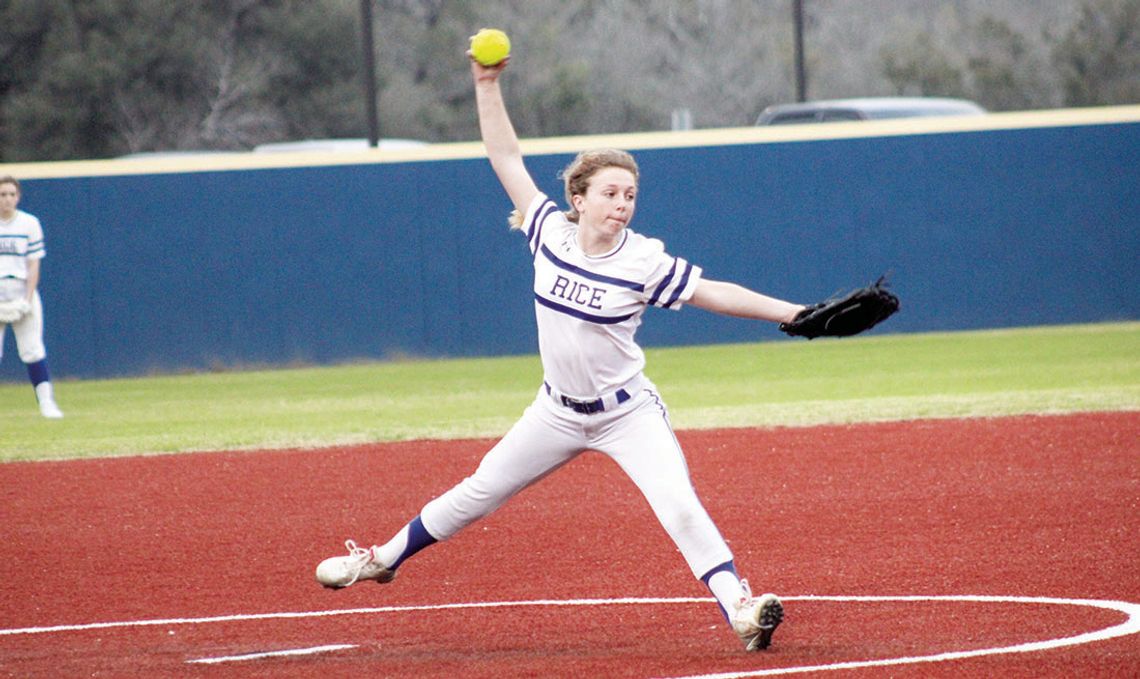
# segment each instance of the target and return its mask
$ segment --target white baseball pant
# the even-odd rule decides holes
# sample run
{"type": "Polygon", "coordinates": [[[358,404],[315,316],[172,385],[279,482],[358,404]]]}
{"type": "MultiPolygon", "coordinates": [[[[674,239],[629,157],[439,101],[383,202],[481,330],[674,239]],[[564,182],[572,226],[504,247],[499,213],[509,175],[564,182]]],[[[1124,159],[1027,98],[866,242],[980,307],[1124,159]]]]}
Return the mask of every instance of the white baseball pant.
{"type": "MultiPolygon", "coordinates": [[[[19,320],[10,324],[15,338],[20,359],[24,364],[33,363],[42,360],[46,357],[46,351],[43,340],[43,309],[39,293],[35,292],[33,297],[32,309],[19,320]]],[[[2,359],[4,338],[8,324],[0,324],[0,359],[2,359]]]]}
{"type": "Polygon", "coordinates": [[[486,454],[473,474],[424,507],[420,516],[426,531],[439,540],[447,539],[475,521],[490,514],[512,496],[561,467],[587,449],[599,451],[614,460],[643,493],[655,515],[682,554],[695,577],[700,578],[715,567],[731,560],[733,555],[694,491],[685,458],[668,420],[665,407],[652,384],[645,380],[649,387],[639,390],[631,399],[611,410],[584,415],[557,403],[543,389],[509,432],[486,454]]]}

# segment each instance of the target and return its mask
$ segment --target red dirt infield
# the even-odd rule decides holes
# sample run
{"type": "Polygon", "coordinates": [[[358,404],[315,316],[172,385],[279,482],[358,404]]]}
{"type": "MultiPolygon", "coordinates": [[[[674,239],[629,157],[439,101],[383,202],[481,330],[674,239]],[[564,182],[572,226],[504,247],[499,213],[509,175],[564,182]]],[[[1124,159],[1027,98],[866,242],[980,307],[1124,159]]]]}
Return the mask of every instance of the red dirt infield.
{"type": "Polygon", "coordinates": [[[736,564],[755,589],[785,596],[788,616],[767,652],[744,654],[702,585],[694,580],[631,482],[605,457],[591,452],[524,492],[491,517],[408,561],[393,584],[362,583],[342,591],[324,591],[312,578],[317,561],[342,552],[345,537],[365,544],[386,539],[433,498],[472,470],[490,441],[419,441],[328,449],[213,453],[0,465],[3,533],[0,551],[0,676],[419,677],[636,677],[824,675],[850,677],[1140,677],[1140,421],[1140,411],[812,427],[679,432],[699,493],[735,552],[736,564]]]}

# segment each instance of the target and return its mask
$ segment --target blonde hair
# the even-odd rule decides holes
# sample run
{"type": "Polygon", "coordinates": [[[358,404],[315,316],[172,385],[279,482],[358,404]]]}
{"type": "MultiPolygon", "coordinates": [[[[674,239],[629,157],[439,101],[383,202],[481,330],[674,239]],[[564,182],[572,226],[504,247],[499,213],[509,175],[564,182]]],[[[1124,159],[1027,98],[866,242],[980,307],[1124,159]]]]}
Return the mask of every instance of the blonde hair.
{"type": "MultiPolygon", "coordinates": [[[[631,154],[623,150],[608,148],[581,151],[572,162],[558,174],[559,178],[564,181],[565,197],[569,207],[565,214],[569,221],[577,223],[579,215],[573,204],[573,196],[586,194],[591,178],[599,171],[611,167],[616,167],[628,170],[633,176],[635,182],[639,182],[639,167],[631,154]]],[[[512,229],[521,229],[523,225],[523,215],[516,210],[511,213],[508,221],[512,229]]]]}

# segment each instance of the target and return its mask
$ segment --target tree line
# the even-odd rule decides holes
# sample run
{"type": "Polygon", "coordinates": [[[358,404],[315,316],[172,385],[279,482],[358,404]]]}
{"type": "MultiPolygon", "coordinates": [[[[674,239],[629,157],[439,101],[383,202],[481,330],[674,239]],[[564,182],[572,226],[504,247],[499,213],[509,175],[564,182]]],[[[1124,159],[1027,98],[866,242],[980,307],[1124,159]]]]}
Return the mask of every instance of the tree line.
{"type": "MultiPolygon", "coordinates": [[[[189,150],[247,150],[261,143],[301,139],[365,137],[361,4],[356,0],[213,0],[192,3],[161,0],[6,0],[0,4],[0,162],[117,157],[132,153],[189,150]]],[[[521,137],[666,130],[678,111],[696,127],[749,126],[766,105],[795,100],[792,0],[374,0],[372,4],[376,93],[381,137],[443,142],[477,139],[472,88],[463,52],[469,35],[482,26],[500,26],[512,36],[513,62],[503,83],[521,137]]],[[[887,95],[953,96],[973,99],[992,111],[1140,103],[1140,0],[938,0],[803,0],[808,99],[887,95]]]]}

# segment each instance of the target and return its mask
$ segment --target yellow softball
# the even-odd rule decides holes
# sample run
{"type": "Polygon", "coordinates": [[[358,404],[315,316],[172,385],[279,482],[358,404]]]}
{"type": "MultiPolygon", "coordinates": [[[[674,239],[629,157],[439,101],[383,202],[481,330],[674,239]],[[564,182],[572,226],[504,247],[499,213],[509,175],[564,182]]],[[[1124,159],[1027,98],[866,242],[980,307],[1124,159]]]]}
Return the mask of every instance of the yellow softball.
{"type": "Polygon", "coordinates": [[[474,59],[484,66],[494,66],[503,61],[510,53],[510,41],[508,37],[501,29],[483,28],[471,37],[470,51],[474,59]]]}

